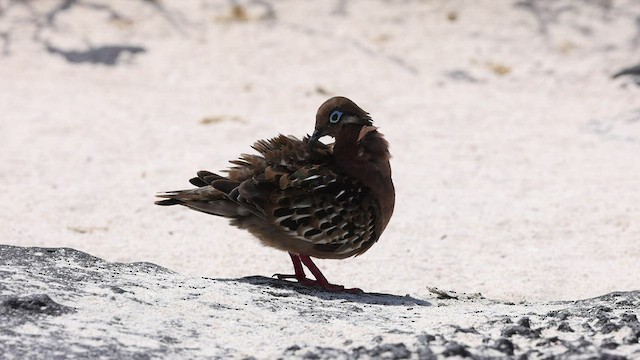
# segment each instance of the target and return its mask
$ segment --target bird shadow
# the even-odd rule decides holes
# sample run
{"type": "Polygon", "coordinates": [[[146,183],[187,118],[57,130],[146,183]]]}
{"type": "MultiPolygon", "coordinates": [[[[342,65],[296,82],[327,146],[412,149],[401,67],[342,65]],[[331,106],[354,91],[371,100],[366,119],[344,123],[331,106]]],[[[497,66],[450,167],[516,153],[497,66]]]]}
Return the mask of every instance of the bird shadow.
{"type": "MultiPolygon", "coordinates": [[[[232,279],[222,279],[204,278],[204,279],[227,282],[235,282],[248,284],[275,289],[283,289],[293,291],[304,295],[313,296],[323,300],[341,300],[360,303],[377,305],[398,306],[432,306],[430,302],[412,297],[408,295],[403,296],[391,294],[368,292],[357,293],[339,292],[328,291],[322,288],[306,286],[300,284],[292,281],[283,280],[261,276],[249,276],[245,277],[232,279]]],[[[282,294],[273,294],[277,296],[282,296],[282,294]]]]}

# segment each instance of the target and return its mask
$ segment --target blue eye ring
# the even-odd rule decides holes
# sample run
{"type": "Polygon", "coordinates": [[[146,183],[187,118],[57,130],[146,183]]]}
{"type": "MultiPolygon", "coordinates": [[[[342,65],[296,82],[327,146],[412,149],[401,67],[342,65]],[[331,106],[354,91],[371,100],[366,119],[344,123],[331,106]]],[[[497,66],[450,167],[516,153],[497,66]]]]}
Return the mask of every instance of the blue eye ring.
{"type": "Polygon", "coordinates": [[[333,124],[338,123],[340,120],[343,114],[343,112],[336,110],[334,111],[333,111],[329,117],[329,122],[333,124]]]}

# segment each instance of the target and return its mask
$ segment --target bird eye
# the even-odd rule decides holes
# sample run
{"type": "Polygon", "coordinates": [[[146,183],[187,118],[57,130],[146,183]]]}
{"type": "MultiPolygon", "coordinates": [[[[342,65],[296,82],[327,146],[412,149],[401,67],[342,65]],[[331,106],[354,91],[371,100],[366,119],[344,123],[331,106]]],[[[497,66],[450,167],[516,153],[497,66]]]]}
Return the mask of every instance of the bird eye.
{"type": "Polygon", "coordinates": [[[329,122],[334,124],[340,121],[341,118],[343,114],[341,111],[336,110],[332,112],[329,118],[329,122]]]}

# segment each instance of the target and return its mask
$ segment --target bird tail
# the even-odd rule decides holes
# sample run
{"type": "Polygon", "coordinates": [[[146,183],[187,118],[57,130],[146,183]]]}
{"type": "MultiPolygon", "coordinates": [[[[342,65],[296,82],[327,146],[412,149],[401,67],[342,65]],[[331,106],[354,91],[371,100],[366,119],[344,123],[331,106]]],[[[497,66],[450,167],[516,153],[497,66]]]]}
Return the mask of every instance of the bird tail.
{"type": "Polygon", "coordinates": [[[179,205],[185,206],[191,209],[209,214],[231,218],[246,216],[250,213],[241,206],[228,198],[226,194],[210,185],[214,181],[225,179],[221,176],[205,171],[199,171],[197,177],[190,180],[193,185],[198,186],[198,188],[165,192],[157,194],[156,196],[163,199],[155,202],[156,205],[164,206],[179,205]]]}

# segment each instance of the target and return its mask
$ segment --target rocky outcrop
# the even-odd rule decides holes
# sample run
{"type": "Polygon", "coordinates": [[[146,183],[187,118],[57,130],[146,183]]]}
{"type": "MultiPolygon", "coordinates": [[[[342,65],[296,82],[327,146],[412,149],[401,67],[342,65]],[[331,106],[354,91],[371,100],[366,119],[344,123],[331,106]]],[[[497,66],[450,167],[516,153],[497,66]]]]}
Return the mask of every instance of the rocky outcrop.
{"type": "Polygon", "coordinates": [[[446,357],[453,356],[478,358],[497,357],[545,358],[552,357],[591,358],[640,358],[640,324],[639,320],[640,291],[613,293],[587,300],[563,302],[513,304],[489,300],[479,295],[465,295],[436,291],[431,299],[378,293],[352,294],[330,293],[270,278],[211,279],[187,277],[150,263],[111,263],[72,249],[28,248],[0,245],[0,358],[119,358],[142,359],[155,357],[260,358],[381,358],[390,359],[446,357]]]}

